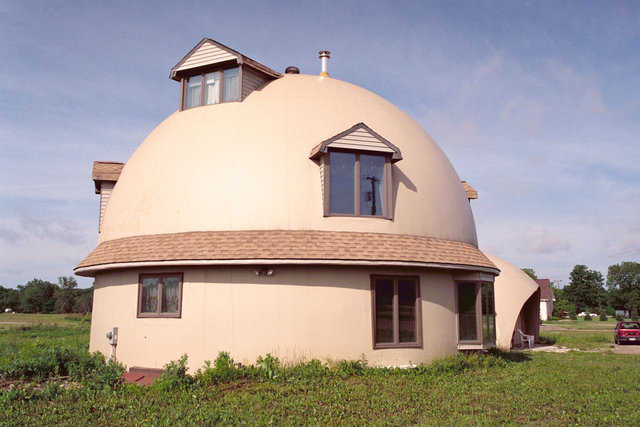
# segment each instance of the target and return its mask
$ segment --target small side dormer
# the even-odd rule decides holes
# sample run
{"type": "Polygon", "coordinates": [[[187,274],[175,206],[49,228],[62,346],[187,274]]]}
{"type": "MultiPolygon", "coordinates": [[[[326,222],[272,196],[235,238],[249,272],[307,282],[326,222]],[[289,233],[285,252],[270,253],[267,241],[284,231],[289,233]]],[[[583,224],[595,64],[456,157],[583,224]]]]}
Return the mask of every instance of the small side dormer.
{"type": "Polygon", "coordinates": [[[244,100],[250,93],[272,80],[279,78],[281,74],[212,39],[204,38],[171,69],[170,78],[181,83],[180,110],[206,105],[244,100]]]}
{"type": "Polygon", "coordinates": [[[478,199],[478,193],[467,181],[463,180],[462,179],[461,183],[465,191],[467,198],[469,202],[473,199],[478,199]]]}
{"type": "Polygon", "coordinates": [[[99,233],[101,232],[104,213],[112,191],[117,181],[124,166],[124,163],[118,162],[114,162],[94,161],[92,171],[92,177],[95,187],[95,193],[100,195],[99,220],[99,233]]]}

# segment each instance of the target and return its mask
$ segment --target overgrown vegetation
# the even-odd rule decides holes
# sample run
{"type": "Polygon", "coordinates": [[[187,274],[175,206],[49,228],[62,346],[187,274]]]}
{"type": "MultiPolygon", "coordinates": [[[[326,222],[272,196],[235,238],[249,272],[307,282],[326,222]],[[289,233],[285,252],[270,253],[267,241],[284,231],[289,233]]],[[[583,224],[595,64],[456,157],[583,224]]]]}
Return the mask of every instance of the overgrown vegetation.
{"type": "MultiPolygon", "coordinates": [[[[47,318],[50,324],[0,329],[0,377],[0,425],[96,424],[100,425],[283,424],[500,424],[576,424],[637,425],[640,421],[640,411],[635,403],[640,399],[640,370],[637,356],[600,353],[571,352],[566,354],[519,353],[459,354],[409,369],[371,367],[365,360],[327,362],[316,360],[287,365],[269,353],[250,365],[238,364],[229,353],[223,352],[196,371],[189,371],[187,356],[168,363],[165,374],[149,387],[120,383],[121,365],[105,363],[103,356],[87,354],[88,323],[78,316],[57,316],[57,327],[52,316],[47,318]]],[[[591,333],[572,332],[577,340],[591,333]]]]}
{"type": "Polygon", "coordinates": [[[119,365],[107,363],[102,354],[88,354],[88,342],[89,322],[78,316],[66,316],[61,320],[69,322],[70,326],[61,327],[55,324],[39,324],[0,329],[0,380],[6,381],[17,380],[21,382],[30,381],[40,382],[53,378],[89,384],[94,387],[115,386],[125,368],[119,365]]]}

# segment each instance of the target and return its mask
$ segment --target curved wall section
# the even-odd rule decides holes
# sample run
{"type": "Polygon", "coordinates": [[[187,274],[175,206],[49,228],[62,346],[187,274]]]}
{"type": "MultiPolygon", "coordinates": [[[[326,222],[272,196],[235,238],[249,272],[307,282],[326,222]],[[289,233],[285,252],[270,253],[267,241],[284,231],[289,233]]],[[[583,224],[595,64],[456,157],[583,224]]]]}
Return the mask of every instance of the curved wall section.
{"type": "Polygon", "coordinates": [[[527,301],[538,289],[539,285],[518,267],[500,258],[484,253],[500,270],[500,275],[495,277],[494,282],[496,317],[496,343],[499,348],[508,351],[511,347],[511,340],[518,317],[523,307],[527,301]]]}
{"type": "MultiPolygon", "coordinates": [[[[454,283],[449,273],[410,269],[375,269],[275,266],[273,276],[257,276],[253,268],[195,268],[183,270],[184,277],[181,318],[137,318],[138,275],[144,270],[125,270],[102,273],[96,276],[90,350],[109,354],[110,349],[104,333],[116,325],[119,329],[117,359],[128,366],[158,368],[186,353],[189,357],[189,368],[194,370],[202,366],[205,360],[214,360],[220,351],[228,351],[236,361],[253,364],[258,356],[270,353],[286,361],[308,360],[312,358],[337,360],[344,359],[355,360],[364,355],[371,365],[400,366],[429,361],[455,353],[457,344],[454,283]],[[372,319],[371,274],[411,275],[420,277],[423,348],[385,349],[373,350],[372,319]]],[[[154,268],[153,273],[163,272],[154,268]]]]}

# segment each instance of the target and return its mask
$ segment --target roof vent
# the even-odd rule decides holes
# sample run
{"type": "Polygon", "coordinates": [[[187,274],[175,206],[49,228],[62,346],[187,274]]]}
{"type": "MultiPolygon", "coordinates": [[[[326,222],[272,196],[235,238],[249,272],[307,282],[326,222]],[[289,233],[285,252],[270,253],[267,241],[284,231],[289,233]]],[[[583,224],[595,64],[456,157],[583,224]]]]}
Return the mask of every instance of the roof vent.
{"type": "Polygon", "coordinates": [[[318,56],[320,60],[321,58],[321,71],[320,76],[327,77],[329,77],[329,72],[328,74],[327,67],[328,61],[330,57],[330,51],[322,50],[323,51],[319,51],[318,56]]]}
{"type": "Polygon", "coordinates": [[[285,69],[285,73],[288,74],[299,74],[300,72],[299,68],[295,66],[289,66],[285,69]]]}

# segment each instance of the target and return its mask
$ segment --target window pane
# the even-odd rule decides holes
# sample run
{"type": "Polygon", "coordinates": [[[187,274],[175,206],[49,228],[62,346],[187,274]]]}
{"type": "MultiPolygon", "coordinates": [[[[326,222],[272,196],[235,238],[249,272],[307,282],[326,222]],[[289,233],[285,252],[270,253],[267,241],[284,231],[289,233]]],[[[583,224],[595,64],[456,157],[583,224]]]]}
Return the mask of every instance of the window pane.
{"type": "Polygon", "coordinates": [[[417,342],[416,336],[417,326],[416,311],[417,285],[415,281],[411,280],[398,280],[398,298],[399,320],[399,342],[417,342]]]}
{"type": "Polygon", "coordinates": [[[142,281],[141,299],[140,310],[143,313],[153,313],[157,312],[158,298],[158,286],[159,280],[156,276],[155,278],[144,278],[142,281]]]}
{"type": "Polygon", "coordinates": [[[476,319],[476,286],[472,283],[460,283],[458,288],[459,332],[459,341],[472,340],[477,340],[476,319]]]}
{"type": "Polygon", "coordinates": [[[238,68],[231,68],[233,69],[223,70],[223,101],[234,101],[239,99],[239,93],[238,68]]]}
{"type": "Polygon", "coordinates": [[[362,215],[384,215],[385,207],[385,193],[384,172],[385,160],[384,156],[368,155],[361,154],[360,157],[360,208],[362,215]]]}
{"type": "Polygon", "coordinates": [[[215,104],[220,102],[220,72],[213,72],[205,75],[205,104],[215,104]]]}
{"type": "Polygon", "coordinates": [[[187,82],[186,97],[185,105],[187,108],[201,105],[200,95],[201,93],[201,87],[202,77],[198,75],[190,77],[187,82]]]}
{"type": "Polygon", "coordinates": [[[177,313],[179,309],[179,292],[180,278],[177,276],[163,276],[163,284],[164,284],[162,300],[162,307],[161,311],[164,313],[177,313]]]}
{"type": "Polygon", "coordinates": [[[351,153],[335,152],[330,152],[330,209],[331,213],[354,214],[354,176],[355,154],[351,153]]]}
{"type": "Polygon", "coordinates": [[[483,342],[487,344],[495,344],[495,310],[494,303],[493,284],[482,284],[482,313],[483,335],[483,342]]]}
{"type": "Polygon", "coordinates": [[[393,297],[394,291],[393,280],[385,279],[375,279],[375,316],[376,320],[375,341],[377,343],[394,343],[393,330],[393,297]]]}

